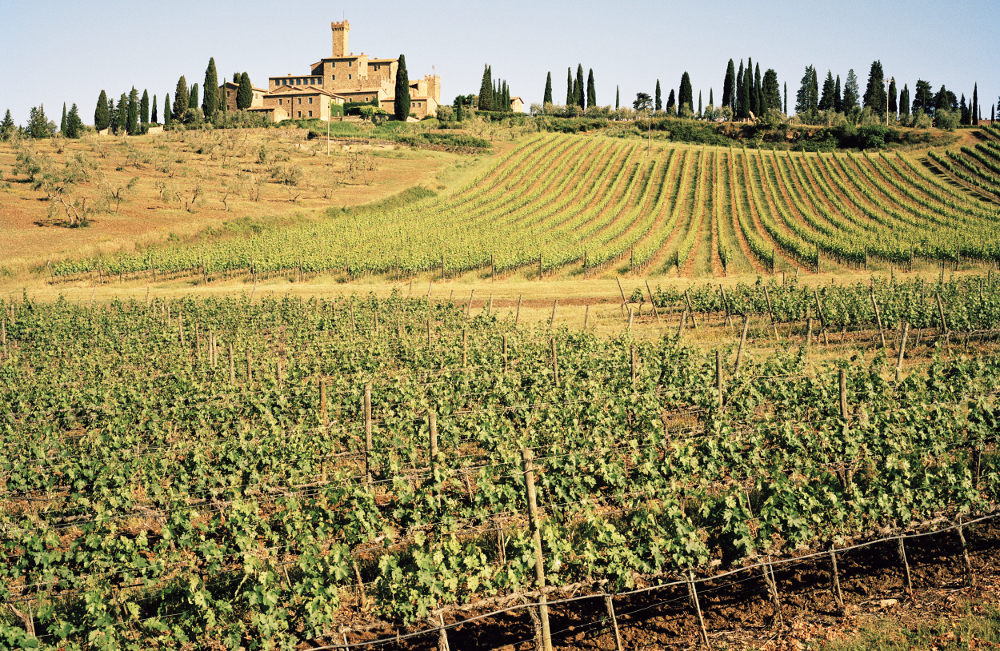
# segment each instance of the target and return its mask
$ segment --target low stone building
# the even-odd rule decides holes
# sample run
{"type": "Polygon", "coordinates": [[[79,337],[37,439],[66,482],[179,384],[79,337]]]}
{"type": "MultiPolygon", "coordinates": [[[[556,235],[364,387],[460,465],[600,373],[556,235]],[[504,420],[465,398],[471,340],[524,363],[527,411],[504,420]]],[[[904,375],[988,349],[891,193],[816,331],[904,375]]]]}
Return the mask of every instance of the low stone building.
{"type": "Polygon", "coordinates": [[[317,86],[282,86],[266,94],[263,99],[263,108],[281,109],[286,112],[289,118],[296,119],[305,119],[318,118],[325,121],[330,120],[330,104],[345,104],[345,98],[317,86]]]}
{"type": "MultiPolygon", "coordinates": [[[[236,102],[239,84],[227,81],[219,87],[220,97],[220,104],[227,111],[238,111],[236,102]]],[[[264,106],[263,99],[268,90],[252,86],[252,98],[250,108],[259,107],[264,106]]]]}

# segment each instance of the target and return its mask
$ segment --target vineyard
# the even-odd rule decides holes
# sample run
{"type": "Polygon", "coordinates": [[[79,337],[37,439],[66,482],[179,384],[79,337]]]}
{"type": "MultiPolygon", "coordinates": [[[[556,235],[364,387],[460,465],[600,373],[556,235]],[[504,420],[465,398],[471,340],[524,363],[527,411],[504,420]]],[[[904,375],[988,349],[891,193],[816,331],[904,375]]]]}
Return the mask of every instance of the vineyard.
{"type": "Polygon", "coordinates": [[[813,154],[673,146],[647,147],[639,141],[598,136],[535,135],[524,138],[463,187],[450,194],[418,193],[422,197],[395,209],[330,209],[315,222],[291,228],[266,228],[246,237],[225,238],[201,245],[176,244],[135,253],[56,262],[47,272],[53,281],[197,278],[207,282],[234,277],[303,279],[321,273],[343,274],[347,279],[373,275],[402,279],[422,273],[444,278],[471,272],[494,278],[516,273],[535,278],[560,274],[583,278],[609,273],[677,274],[690,277],[795,269],[850,272],[874,265],[912,268],[914,264],[997,264],[1000,260],[1000,209],[982,198],[1000,188],[1000,140],[995,129],[987,128],[984,142],[960,152],[929,153],[925,161],[900,152],[813,154]]]}
{"type": "MultiPolygon", "coordinates": [[[[1000,361],[992,354],[964,357],[958,344],[975,334],[987,346],[1000,328],[1000,284],[990,274],[939,283],[887,280],[814,288],[791,282],[653,292],[665,320],[681,311],[678,334],[652,341],[516,323],[509,315],[454,303],[391,296],[301,300],[290,297],[117,301],[104,305],[0,300],[0,598],[10,610],[0,617],[0,641],[57,648],[277,647],[292,648],[301,640],[343,649],[425,633],[442,636],[468,612],[527,606],[542,638],[550,635],[546,603],[605,595],[619,595],[669,584],[687,585],[700,620],[696,586],[713,577],[754,569],[781,615],[772,566],[815,558],[831,560],[836,583],[838,549],[897,538],[905,565],[905,536],[943,530],[966,541],[972,520],[993,516],[1000,492],[996,395],[1000,387],[1000,361]],[[726,319],[765,322],[761,337],[783,336],[784,349],[756,358],[730,343],[710,352],[684,343],[687,328],[725,327],[726,319]],[[876,351],[855,350],[854,359],[810,360],[814,332],[851,333],[876,351]]],[[[807,254],[817,227],[784,230],[797,215],[761,214],[786,192],[804,203],[819,195],[819,180],[841,189],[822,224],[863,205],[886,220],[905,189],[927,212],[906,214],[911,231],[961,221],[988,232],[983,218],[925,174],[915,186],[893,171],[911,165],[904,157],[796,157],[677,149],[649,162],[630,144],[596,139],[543,138],[526,144],[488,174],[510,176],[542,148],[581,167],[563,184],[572,185],[589,165],[631,158],[613,191],[575,218],[556,200],[539,220],[562,220],[542,258],[567,264],[583,249],[595,266],[622,254],[612,241],[648,242],[646,262],[666,260],[655,238],[671,239],[653,219],[644,235],[608,216],[607,205],[641,205],[719,238],[711,249],[736,256],[738,223],[708,224],[727,200],[766,253],[768,224],[807,254]],[[893,179],[900,194],[871,193],[871,205],[848,190],[861,177],[893,179]],[[591,238],[605,238],[608,249],[588,249],[572,236],[574,220],[594,220],[591,238]],[[664,200],[663,186],[681,188],[693,211],[664,200]],[[743,195],[723,180],[735,176],[752,180],[743,195]],[[724,182],[710,186],[697,168],[724,182]]],[[[455,197],[453,218],[472,224],[499,208],[500,196],[455,197]]],[[[909,252],[906,239],[881,240],[858,215],[850,225],[890,251],[909,252]]],[[[541,175],[514,194],[529,202],[551,188],[541,175]]],[[[277,240],[248,243],[275,255],[253,263],[283,265],[277,240]]],[[[710,238],[674,241],[681,264],[710,238]]],[[[513,249],[493,263],[505,270],[519,264],[513,249]]],[[[914,241],[914,250],[929,256],[932,243],[914,241]]],[[[821,246],[843,242],[832,229],[821,246]]],[[[959,250],[988,246],[986,235],[959,250]]]]}

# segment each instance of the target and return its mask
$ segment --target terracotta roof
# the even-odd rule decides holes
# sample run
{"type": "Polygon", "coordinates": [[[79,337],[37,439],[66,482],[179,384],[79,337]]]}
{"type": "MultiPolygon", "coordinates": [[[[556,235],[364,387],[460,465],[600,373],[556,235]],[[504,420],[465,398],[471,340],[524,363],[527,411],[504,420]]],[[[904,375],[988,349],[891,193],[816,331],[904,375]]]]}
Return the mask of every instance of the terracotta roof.
{"type": "Polygon", "coordinates": [[[324,89],[318,85],[312,85],[294,86],[290,85],[286,86],[277,87],[267,95],[288,94],[302,94],[306,95],[313,94],[321,94],[335,97],[339,95],[324,89]]]}

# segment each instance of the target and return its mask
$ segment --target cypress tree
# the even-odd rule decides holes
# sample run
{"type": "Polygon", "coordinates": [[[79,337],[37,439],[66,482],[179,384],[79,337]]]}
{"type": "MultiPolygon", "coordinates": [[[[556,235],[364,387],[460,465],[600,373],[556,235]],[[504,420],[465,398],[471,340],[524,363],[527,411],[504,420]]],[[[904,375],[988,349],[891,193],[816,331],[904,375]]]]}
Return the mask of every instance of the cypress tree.
{"type": "Polygon", "coordinates": [[[77,105],[73,102],[67,117],[67,129],[66,136],[69,138],[75,139],[80,137],[83,124],[78,111],[77,105]]]}
{"type": "Polygon", "coordinates": [[[772,109],[781,112],[782,105],[781,96],[781,92],[776,71],[773,69],[768,69],[764,74],[762,83],[761,92],[763,99],[761,103],[762,110],[766,113],[767,110],[772,109]]]}
{"type": "Polygon", "coordinates": [[[543,106],[546,104],[553,104],[552,91],[551,72],[548,72],[545,87],[543,98],[543,106]]]}
{"type": "Polygon", "coordinates": [[[464,98],[459,97],[456,104],[455,119],[456,122],[460,122],[464,120],[464,98]]]}
{"type": "Polygon", "coordinates": [[[620,105],[620,91],[618,86],[616,86],[616,92],[615,109],[618,110],[620,105]]]}
{"type": "Polygon", "coordinates": [[[736,82],[736,78],[733,59],[729,59],[727,70],[724,78],[723,91],[721,102],[722,108],[727,106],[731,109],[734,109],[735,95],[734,90],[736,82]]]}
{"type": "Polygon", "coordinates": [[[904,84],[904,87],[900,94],[899,101],[899,115],[910,115],[910,93],[906,84],[904,84]]]}
{"type": "Polygon", "coordinates": [[[164,125],[169,126],[172,122],[172,116],[170,108],[171,106],[169,93],[165,94],[164,107],[164,125]]]}
{"type": "Polygon", "coordinates": [[[964,94],[961,94],[960,107],[960,125],[967,125],[971,124],[971,112],[966,102],[964,94]]]}
{"type": "Polygon", "coordinates": [[[788,115],[788,99],[787,82],[785,82],[783,86],[784,92],[784,111],[783,111],[786,116],[788,115]]]}
{"type": "Polygon", "coordinates": [[[67,111],[65,101],[62,110],[62,114],[60,126],[60,131],[61,135],[66,136],[67,128],[67,111]]]}
{"type": "Polygon", "coordinates": [[[211,57],[205,74],[203,111],[207,120],[212,120],[219,109],[219,87],[218,76],[214,57],[211,57]]]}
{"type": "Polygon", "coordinates": [[[836,78],[833,100],[834,104],[834,110],[839,113],[842,112],[843,107],[842,106],[841,81],[838,74],[836,78]]]}
{"type": "Polygon", "coordinates": [[[94,118],[95,129],[99,131],[109,128],[110,122],[110,114],[108,110],[108,99],[105,91],[101,90],[95,111],[94,118]]]}
{"type": "Polygon", "coordinates": [[[671,89],[668,98],[666,108],[666,112],[670,115],[677,115],[677,108],[675,98],[675,93],[673,89],[671,89]]]}
{"type": "Polygon", "coordinates": [[[749,117],[749,113],[751,109],[751,100],[750,93],[752,84],[751,80],[752,74],[748,68],[742,76],[742,82],[739,88],[738,115],[739,119],[745,119],[749,117]]]}
{"type": "Polygon", "coordinates": [[[127,132],[128,110],[128,97],[124,92],[120,98],[112,113],[112,126],[113,130],[117,135],[124,131],[127,132]]]}
{"type": "Polygon", "coordinates": [[[703,111],[702,96],[702,92],[703,91],[699,90],[699,98],[697,115],[700,117],[701,116],[703,111]]]}
{"type": "Polygon", "coordinates": [[[593,70],[592,67],[589,71],[587,85],[587,101],[588,109],[597,105],[596,92],[593,70]]]}
{"type": "Polygon", "coordinates": [[[153,97],[152,103],[151,116],[150,116],[152,124],[157,124],[158,120],[157,100],[155,94],[153,97]]]}
{"type": "Polygon", "coordinates": [[[484,71],[482,79],[477,108],[480,110],[493,110],[493,84],[489,65],[484,65],[484,71]]]}
{"type": "Polygon", "coordinates": [[[567,108],[573,105],[575,98],[574,85],[571,68],[567,68],[567,89],[566,100],[565,104],[567,108]]]}
{"type": "Polygon", "coordinates": [[[711,87],[710,89],[709,106],[712,106],[714,109],[714,99],[713,90],[711,87]]]}
{"type": "Polygon", "coordinates": [[[744,69],[742,59],[741,61],[738,73],[736,77],[736,85],[734,89],[733,106],[734,117],[741,118],[745,107],[741,105],[744,80],[744,69]]]}
{"type": "Polygon", "coordinates": [[[193,83],[190,89],[190,93],[189,97],[188,108],[197,108],[199,105],[199,92],[198,83],[193,83]]]}
{"type": "Polygon", "coordinates": [[[585,90],[582,64],[578,64],[578,67],[575,86],[576,91],[576,102],[579,107],[584,109],[586,108],[585,101],[586,99],[584,94],[585,90]]]}
{"type": "Polygon", "coordinates": [[[682,107],[687,106],[688,109],[693,111],[694,104],[693,99],[693,90],[689,74],[686,70],[682,75],[678,93],[678,115],[682,107]]]}
{"type": "Polygon", "coordinates": [[[129,135],[136,135],[139,131],[138,125],[139,109],[139,97],[136,89],[132,86],[128,99],[126,122],[126,129],[129,135]]]}
{"type": "Polygon", "coordinates": [[[835,83],[831,71],[828,70],[828,75],[824,81],[818,107],[821,111],[829,111],[834,109],[835,105],[834,99],[835,83]]]}
{"type": "Polygon", "coordinates": [[[662,109],[661,93],[661,89],[659,80],[657,79],[655,90],[654,110],[659,111],[662,109]]]}
{"type": "Polygon", "coordinates": [[[889,112],[894,116],[898,115],[897,91],[894,78],[890,82],[889,86],[888,107],[889,112]]]}
{"type": "Polygon", "coordinates": [[[863,99],[864,103],[864,107],[869,107],[873,112],[880,113],[885,110],[887,98],[884,87],[884,74],[881,62],[877,59],[871,65],[869,76],[863,99]]]}
{"type": "Polygon", "coordinates": [[[818,105],[819,95],[819,89],[818,78],[815,67],[813,67],[812,75],[811,90],[813,100],[814,108],[818,105]]]}
{"type": "Polygon", "coordinates": [[[395,83],[394,116],[397,121],[406,121],[410,114],[410,90],[404,54],[400,54],[398,61],[398,65],[395,83]]]}
{"type": "Polygon", "coordinates": [[[757,91],[759,80],[759,63],[757,66],[757,74],[755,78],[754,73],[754,65],[751,59],[748,58],[747,74],[749,78],[748,84],[749,86],[749,102],[748,117],[750,112],[755,116],[760,116],[759,99],[759,95],[757,91]]]}
{"type": "Polygon", "coordinates": [[[181,120],[188,107],[189,92],[185,77],[182,75],[179,79],[176,86],[172,111],[172,116],[173,120],[181,120]]]}
{"type": "Polygon", "coordinates": [[[140,119],[140,124],[148,124],[150,116],[150,108],[148,92],[145,88],[140,103],[140,111],[139,115],[140,119]]]}
{"type": "Polygon", "coordinates": [[[979,112],[978,105],[979,107],[978,96],[978,84],[977,81],[974,85],[974,90],[972,98],[972,104],[971,123],[975,125],[979,125],[979,112]]]}
{"type": "Polygon", "coordinates": [[[249,76],[247,72],[243,72],[240,76],[236,99],[237,110],[246,110],[252,105],[253,95],[253,88],[249,76]]]}

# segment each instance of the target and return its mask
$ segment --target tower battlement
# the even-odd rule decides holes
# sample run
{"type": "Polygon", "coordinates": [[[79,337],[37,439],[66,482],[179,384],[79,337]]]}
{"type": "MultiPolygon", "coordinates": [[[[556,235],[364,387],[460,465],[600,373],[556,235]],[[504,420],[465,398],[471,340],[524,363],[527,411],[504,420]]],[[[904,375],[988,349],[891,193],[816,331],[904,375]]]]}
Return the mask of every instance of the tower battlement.
{"type": "Polygon", "coordinates": [[[335,58],[348,56],[349,50],[349,38],[350,26],[348,21],[344,20],[343,22],[331,22],[332,38],[332,56],[335,58]]]}

